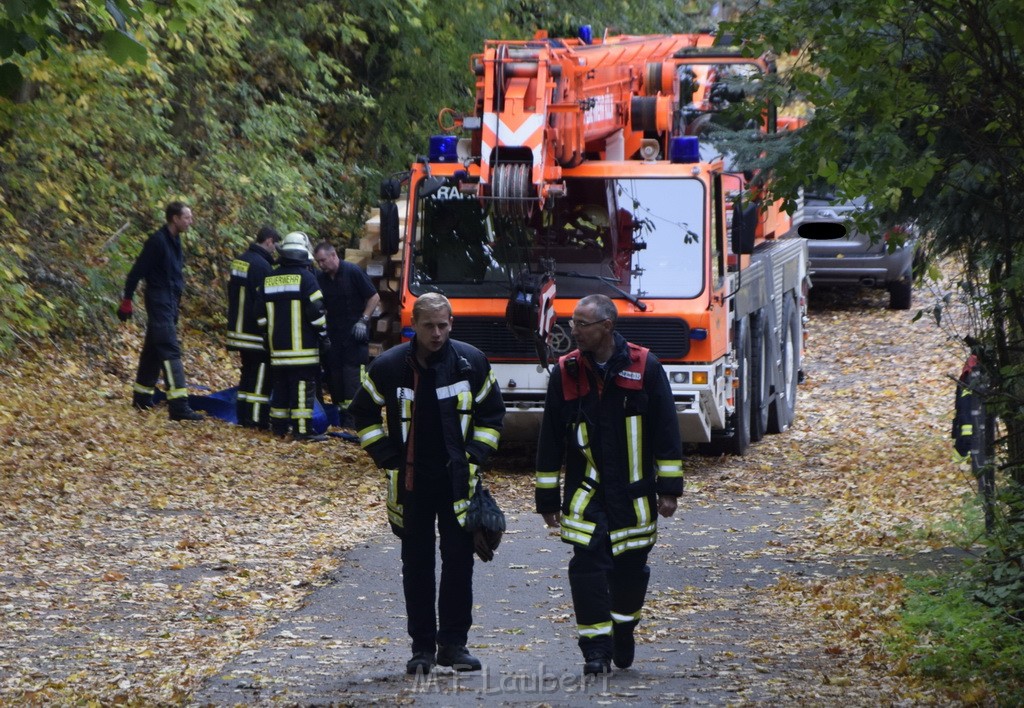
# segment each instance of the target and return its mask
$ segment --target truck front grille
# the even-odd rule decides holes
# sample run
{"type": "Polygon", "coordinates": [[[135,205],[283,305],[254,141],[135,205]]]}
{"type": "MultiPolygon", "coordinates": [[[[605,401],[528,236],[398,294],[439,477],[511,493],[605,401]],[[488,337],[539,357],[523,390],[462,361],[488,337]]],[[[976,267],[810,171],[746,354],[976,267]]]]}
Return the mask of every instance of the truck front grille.
{"type": "MultiPolygon", "coordinates": [[[[483,352],[492,360],[535,360],[537,356],[532,342],[519,340],[507,327],[503,318],[457,317],[452,328],[452,337],[473,345],[483,352]]],[[[617,331],[630,342],[647,347],[662,361],[680,359],[686,356],[690,348],[689,329],[686,321],[678,318],[652,317],[638,318],[622,318],[618,320],[617,331]]],[[[568,319],[557,321],[553,345],[557,355],[565,354],[576,346],[569,334],[568,319]]]]}

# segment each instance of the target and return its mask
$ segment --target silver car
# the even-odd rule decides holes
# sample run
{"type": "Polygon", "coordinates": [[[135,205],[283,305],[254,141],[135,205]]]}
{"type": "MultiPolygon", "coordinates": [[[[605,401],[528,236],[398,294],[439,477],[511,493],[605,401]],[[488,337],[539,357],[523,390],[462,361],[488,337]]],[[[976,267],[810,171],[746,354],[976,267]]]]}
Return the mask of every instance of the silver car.
{"type": "Polygon", "coordinates": [[[862,198],[842,202],[831,194],[805,193],[801,205],[794,214],[793,223],[797,233],[807,241],[812,285],[858,285],[889,290],[889,309],[906,310],[911,307],[913,271],[916,248],[916,234],[910,228],[904,232],[905,242],[891,250],[887,234],[871,234],[858,231],[852,220],[853,215],[865,209],[866,201],[862,198]]]}

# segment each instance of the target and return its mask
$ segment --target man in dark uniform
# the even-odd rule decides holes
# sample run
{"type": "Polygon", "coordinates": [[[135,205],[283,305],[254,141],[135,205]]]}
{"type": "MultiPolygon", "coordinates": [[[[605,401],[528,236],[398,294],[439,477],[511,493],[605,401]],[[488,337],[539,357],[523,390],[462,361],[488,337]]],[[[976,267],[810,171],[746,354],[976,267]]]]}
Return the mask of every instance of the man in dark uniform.
{"type": "Polygon", "coordinates": [[[180,236],[190,228],[193,219],[191,209],[182,202],[174,201],[167,205],[165,212],[166,224],[149,237],[127,276],[118,315],[123,322],[133,316],[133,296],[140,281],[145,280],[145,303],[148,316],[144,341],[133,390],[133,405],[141,411],[152,407],[156,383],[162,371],[166,385],[170,420],[202,421],[205,416],[192,410],[188,403],[188,394],[177,331],[180,301],[184,286],[183,272],[184,256],[180,236]]]}
{"type": "Polygon", "coordinates": [[[320,363],[320,352],[329,349],[330,343],[326,333],[326,321],[321,292],[310,266],[309,238],[303,233],[293,232],[286,235],[280,244],[280,263],[265,280],[257,301],[258,323],[267,330],[273,381],[270,414],[271,430],[282,437],[291,431],[295,440],[324,441],[326,436],[316,434],[312,428],[316,378],[320,363]]]}
{"type": "Polygon", "coordinates": [[[550,377],[537,453],[536,474],[536,508],[550,527],[560,527],[562,540],[573,545],[574,554],[568,571],[578,629],[578,644],[584,656],[584,674],[607,674],[612,660],[620,669],[631,666],[634,656],[634,630],[640,619],[650,573],[646,559],[657,538],[657,513],[666,518],[674,514],[683,486],[681,442],[671,388],[661,363],[646,348],[629,343],[615,331],[617,311],[612,300],[603,295],[589,295],[578,302],[570,324],[579,348],[560,358],[550,377]],[[560,489],[560,471],[565,462],[564,496],[560,489]]]}
{"type": "Polygon", "coordinates": [[[256,310],[257,295],[265,279],[273,271],[273,257],[282,238],[271,226],[264,226],[259,231],[254,242],[231,263],[231,274],[228,285],[227,332],[227,350],[240,352],[240,378],[236,401],[236,414],[239,425],[269,429],[269,406],[271,385],[270,362],[263,331],[258,324],[259,314],[256,310]]]}
{"type": "Polygon", "coordinates": [[[355,264],[340,260],[334,247],[326,241],[315,246],[314,257],[320,269],[318,280],[323,295],[327,316],[328,335],[333,345],[324,366],[329,377],[328,382],[333,404],[339,407],[340,427],[350,427],[351,423],[347,408],[360,384],[361,371],[368,361],[369,321],[381,298],[366,273],[355,264]]]}
{"type": "Polygon", "coordinates": [[[486,357],[476,348],[449,338],[452,321],[450,302],[438,293],[420,295],[413,307],[413,340],[389,349],[373,361],[350,407],[363,447],[388,476],[387,508],[392,531],[401,538],[402,578],[413,657],[405,665],[408,674],[429,672],[435,663],[462,671],[480,670],[481,662],[467,651],[467,635],[472,622],[472,581],[474,549],[486,557],[465,525],[470,500],[479,483],[478,469],[497,447],[505,409],[497,382],[486,357]],[[435,521],[440,538],[441,571],[439,588],[435,580],[435,521]],[[386,411],[387,421],[382,421],[382,406],[386,411]]]}

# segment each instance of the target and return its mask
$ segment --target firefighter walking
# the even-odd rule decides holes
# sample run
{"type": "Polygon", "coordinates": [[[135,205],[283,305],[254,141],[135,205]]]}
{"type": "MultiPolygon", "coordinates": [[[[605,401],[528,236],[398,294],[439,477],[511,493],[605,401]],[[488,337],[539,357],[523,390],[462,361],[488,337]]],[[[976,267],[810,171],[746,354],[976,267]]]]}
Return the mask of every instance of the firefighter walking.
{"type": "Polygon", "coordinates": [[[482,663],[467,650],[467,637],[472,621],[472,579],[475,549],[485,559],[490,551],[474,544],[486,540],[465,530],[469,502],[479,482],[478,469],[497,448],[505,410],[498,385],[487,358],[475,347],[448,338],[452,322],[450,301],[438,293],[426,293],[416,300],[412,313],[413,340],[389,349],[374,360],[350,407],[363,447],[388,476],[387,509],[392,530],[401,540],[402,580],[413,656],[406,664],[407,674],[428,673],[435,663],[462,671],[480,670],[482,663]],[[440,540],[441,571],[439,587],[435,579],[435,522],[440,540]]]}
{"type": "Polygon", "coordinates": [[[312,428],[315,392],[321,352],[328,350],[330,343],[326,333],[326,320],[322,294],[310,266],[312,255],[309,248],[309,239],[303,232],[293,232],[286,235],[279,246],[280,263],[265,280],[258,301],[259,325],[266,328],[273,380],[270,415],[271,431],[282,437],[290,431],[296,440],[323,441],[325,436],[316,434],[312,428]]]}
{"type": "Polygon", "coordinates": [[[236,415],[238,423],[244,427],[269,428],[270,392],[271,388],[270,361],[263,330],[258,324],[257,298],[265,279],[273,270],[273,257],[282,238],[273,227],[264,226],[259,231],[254,242],[232,261],[228,290],[227,327],[227,350],[240,352],[240,377],[236,401],[236,415]]]}
{"type": "Polygon", "coordinates": [[[634,660],[634,630],[640,620],[650,574],[647,559],[657,537],[657,515],[672,517],[683,489],[680,435],[670,385],[661,363],[645,348],[629,343],[615,331],[617,313],[614,303],[604,295],[590,295],[578,301],[570,324],[579,348],[560,358],[550,377],[536,460],[536,508],[548,526],[560,528],[562,540],[574,547],[568,571],[585,674],[607,674],[612,660],[618,668],[628,668],[634,660]],[[565,463],[564,495],[559,477],[565,463]]]}
{"type": "Polygon", "coordinates": [[[188,393],[177,329],[181,296],[184,289],[184,255],[180,237],[190,229],[193,218],[191,209],[179,200],[168,204],[165,209],[165,224],[149,237],[127,276],[117,317],[123,322],[133,317],[133,296],[140,282],[145,281],[144,299],[148,318],[133,391],[133,406],[141,411],[152,408],[156,384],[162,372],[166,384],[169,416],[172,421],[197,421],[205,419],[203,415],[192,410],[188,402],[188,393]]]}

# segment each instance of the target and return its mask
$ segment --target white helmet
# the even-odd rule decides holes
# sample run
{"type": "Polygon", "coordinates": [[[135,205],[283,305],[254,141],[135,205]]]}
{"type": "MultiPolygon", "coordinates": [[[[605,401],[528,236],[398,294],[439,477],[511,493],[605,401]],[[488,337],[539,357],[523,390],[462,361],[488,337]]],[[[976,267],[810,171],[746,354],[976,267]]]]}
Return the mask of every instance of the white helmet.
{"type": "Polygon", "coordinates": [[[286,252],[292,258],[304,258],[312,259],[312,250],[308,236],[305,233],[296,231],[287,234],[283,239],[278,248],[282,251],[286,252]]]}

